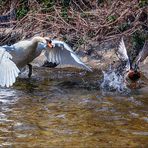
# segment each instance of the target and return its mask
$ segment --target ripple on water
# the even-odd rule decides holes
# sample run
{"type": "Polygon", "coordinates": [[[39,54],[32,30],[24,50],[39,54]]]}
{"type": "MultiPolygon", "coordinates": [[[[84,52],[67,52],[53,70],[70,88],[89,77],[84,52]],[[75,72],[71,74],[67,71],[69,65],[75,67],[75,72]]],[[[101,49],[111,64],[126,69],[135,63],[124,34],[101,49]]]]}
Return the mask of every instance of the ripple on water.
{"type": "MultiPolygon", "coordinates": [[[[1,89],[0,92],[0,139],[1,147],[19,147],[23,148],[30,147],[70,147],[124,147],[142,147],[146,146],[148,133],[147,132],[147,102],[147,94],[141,93],[137,94],[137,93],[125,95],[118,93],[110,92],[113,94],[104,94],[98,89],[88,89],[85,85],[89,86],[92,82],[90,74],[88,80],[83,74],[83,81],[82,77],[77,75],[74,77],[70,74],[66,75],[66,72],[63,74],[69,78],[62,79],[62,73],[59,73],[57,79],[55,74],[48,71],[40,73],[38,73],[37,82],[35,77],[31,80],[20,80],[17,85],[11,88],[1,89]],[[64,85],[58,85],[63,84],[63,80],[71,83],[64,83],[64,85]],[[49,75],[52,75],[52,81],[51,79],[49,75]],[[73,83],[76,79],[77,83],[73,83]]],[[[98,74],[92,73],[92,78],[98,78],[98,74]]]]}
{"type": "Polygon", "coordinates": [[[12,88],[1,88],[0,91],[0,103],[5,104],[10,104],[15,102],[16,100],[17,102],[19,92],[15,90],[12,88]]]}

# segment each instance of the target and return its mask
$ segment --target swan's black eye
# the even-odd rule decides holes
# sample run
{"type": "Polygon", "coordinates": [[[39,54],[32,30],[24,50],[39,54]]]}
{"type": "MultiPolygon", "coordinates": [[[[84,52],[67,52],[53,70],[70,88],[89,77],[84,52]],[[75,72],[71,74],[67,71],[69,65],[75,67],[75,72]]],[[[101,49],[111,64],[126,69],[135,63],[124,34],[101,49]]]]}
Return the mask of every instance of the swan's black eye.
{"type": "Polygon", "coordinates": [[[46,39],[47,43],[51,43],[50,44],[53,42],[49,39],[46,39]]]}
{"type": "Polygon", "coordinates": [[[51,39],[50,41],[49,39],[48,43],[52,43],[51,39]]]}

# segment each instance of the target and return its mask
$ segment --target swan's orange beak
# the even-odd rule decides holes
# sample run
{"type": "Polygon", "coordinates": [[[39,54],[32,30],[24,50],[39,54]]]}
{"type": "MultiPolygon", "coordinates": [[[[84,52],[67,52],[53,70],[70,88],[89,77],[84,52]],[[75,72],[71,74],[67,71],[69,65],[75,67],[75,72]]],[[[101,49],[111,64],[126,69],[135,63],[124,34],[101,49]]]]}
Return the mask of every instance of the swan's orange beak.
{"type": "Polygon", "coordinates": [[[47,45],[49,48],[53,48],[52,41],[50,40],[45,40],[47,41],[47,45]]]}
{"type": "Polygon", "coordinates": [[[49,48],[53,48],[53,47],[52,43],[49,43],[48,41],[47,45],[49,48]]]}
{"type": "Polygon", "coordinates": [[[53,48],[52,41],[51,39],[45,37],[45,39],[47,43],[47,47],[52,48],[53,48]]]}

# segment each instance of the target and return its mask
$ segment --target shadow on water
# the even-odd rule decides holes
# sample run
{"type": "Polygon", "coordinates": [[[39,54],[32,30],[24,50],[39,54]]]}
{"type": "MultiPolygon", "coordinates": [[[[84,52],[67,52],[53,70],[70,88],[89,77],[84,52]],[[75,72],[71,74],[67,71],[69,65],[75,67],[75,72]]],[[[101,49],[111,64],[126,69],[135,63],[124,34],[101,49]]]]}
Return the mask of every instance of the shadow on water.
{"type": "Polygon", "coordinates": [[[51,70],[45,68],[39,70],[35,69],[33,77],[31,79],[19,78],[16,84],[11,88],[4,88],[0,90],[0,146],[5,147],[47,147],[77,147],[75,146],[84,147],[109,147],[107,146],[117,147],[121,146],[128,147],[146,147],[148,138],[148,118],[147,114],[148,96],[148,87],[144,90],[135,90],[125,95],[119,93],[111,92],[101,93],[99,80],[102,79],[101,72],[96,71],[93,73],[88,73],[81,71],[74,71],[53,69],[51,70]]]}

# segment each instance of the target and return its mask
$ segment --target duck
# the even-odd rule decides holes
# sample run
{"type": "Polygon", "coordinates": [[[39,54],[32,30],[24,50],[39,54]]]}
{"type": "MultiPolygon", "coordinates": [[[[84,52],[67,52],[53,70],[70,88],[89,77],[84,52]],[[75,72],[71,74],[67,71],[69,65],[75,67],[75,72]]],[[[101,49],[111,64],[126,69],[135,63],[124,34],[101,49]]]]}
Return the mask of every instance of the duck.
{"type": "MultiPolygon", "coordinates": [[[[42,53],[46,55],[45,56],[49,62],[51,62],[59,64],[63,64],[71,65],[84,69],[88,71],[92,71],[90,67],[84,64],[80,59],[75,53],[70,46],[69,46],[64,42],[56,40],[52,40],[48,37],[44,37],[36,36],[32,38],[27,40],[23,40],[16,43],[10,46],[6,45],[5,45],[1,47],[2,52],[4,49],[7,56],[8,53],[9,57],[9,62],[13,63],[13,66],[17,67],[17,73],[21,72],[23,68],[27,65],[28,65],[29,69],[28,77],[30,78],[32,74],[32,66],[31,62],[36,58],[42,53]]],[[[4,86],[8,87],[13,85],[13,83],[15,83],[17,75],[15,75],[15,79],[13,81],[9,81],[6,76],[4,76],[5,80],[3,83],[0,83],[0,86],[4,87],[4,86]]],[[[8,71],[7,71],[7,74],[10,79],[12,75],[12,73],[8,71]]],[[[1,75],[4,73],[2,69],[0,72],[0,80],[2,79],[1,75]]],[[[7,66],[3,65],[2,66],[0,62],[0,67],[3,66],[3,69],[7,68],[7,66]]],[[[1,51],[0,57],[3,57],[3,55],[1,51]]]]}
{"type": "Polygon", "coordinates": [[[137,57],[135,63],[135,64],[131,62],[129,57],[127,53],[127,48],[126,50],[125,44],[122,36],[120,43],[119,42],[119,47],[116,53],[122,64],[121,66],[122,72],[123,73],[125,82],[128,87],[133,88],[137,88],[137,84],[139,83],[136,83],[140,80],[141,76],[141,72],[139,66],[140,62],[142,62],[147,58],[148,54],[148,42],[146,41],[141,51],[137,57]]]}

